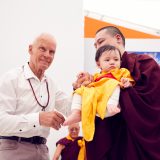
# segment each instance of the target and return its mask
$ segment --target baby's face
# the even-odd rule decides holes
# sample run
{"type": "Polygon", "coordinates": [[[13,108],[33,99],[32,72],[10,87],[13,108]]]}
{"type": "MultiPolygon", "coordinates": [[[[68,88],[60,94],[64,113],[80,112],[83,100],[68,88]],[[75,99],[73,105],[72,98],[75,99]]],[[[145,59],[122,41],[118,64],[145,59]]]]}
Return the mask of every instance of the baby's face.
{"type": "Polygon", "coordinates": [[[119,52],[117,51],[119,50],[112,50],[110,51],[104,51],[100,57],[97,64],[98,64],[98,67],[103,71],[108,71],[115,68],[120,68],[120,61],[121,61],[119,52]]]}

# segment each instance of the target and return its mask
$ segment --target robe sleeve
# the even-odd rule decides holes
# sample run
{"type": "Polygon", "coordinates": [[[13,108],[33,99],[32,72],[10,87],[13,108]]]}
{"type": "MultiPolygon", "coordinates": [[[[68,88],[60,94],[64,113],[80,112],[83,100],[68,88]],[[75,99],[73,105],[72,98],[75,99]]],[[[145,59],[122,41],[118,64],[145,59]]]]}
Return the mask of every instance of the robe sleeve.
{"type": "Polygon", "coordinates": [[[56,142],[56,145],[60,144],[65,146],[69,145],[72,141],[67,139],[68,138],[64,138],[60,139],[60,140],[56,142]]]}
{"type": "Polygon", "coordinates": [[[120,99],[120,104],[122,111],[122,115],[125,121],[127,130],[126,145],[126,157],[129,157],[129,154],[134,153],[134,159],[142,159],[149,160],[153,159],[156,160],[160,159],[160,68],[158,64],[150,57],[146,55],[136,55],[138,56],[131,57],[124,59],[129,63],[125,67],[131,71],[132,76],[135,81],[135,85],[129,88],[121,90],[120,99]]]}

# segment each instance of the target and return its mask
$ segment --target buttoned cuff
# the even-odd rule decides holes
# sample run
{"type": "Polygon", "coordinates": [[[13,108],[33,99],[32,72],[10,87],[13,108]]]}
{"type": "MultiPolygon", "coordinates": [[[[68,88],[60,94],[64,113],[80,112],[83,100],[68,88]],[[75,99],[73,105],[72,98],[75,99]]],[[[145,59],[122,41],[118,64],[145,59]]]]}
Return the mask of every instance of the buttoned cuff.
{"type": "Polygon", "coordinates": [[[27,115],[27,117],[29,124],[31,128],[34,127],[32,128],[40,127],[39,120],[39,111],[38,113],[34,113],[27,115]]]}

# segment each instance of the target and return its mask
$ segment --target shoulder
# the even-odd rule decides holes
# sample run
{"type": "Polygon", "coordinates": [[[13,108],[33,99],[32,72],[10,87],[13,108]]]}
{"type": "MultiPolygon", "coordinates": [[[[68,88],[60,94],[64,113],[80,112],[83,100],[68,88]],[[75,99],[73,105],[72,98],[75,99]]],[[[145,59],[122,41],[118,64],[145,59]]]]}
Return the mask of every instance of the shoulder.
{"type": "Polygon", "coordinates": [[[73,141],[69,140],[65,137],[61,139],[56,142],[56,145],[61,144],[65,146],[72,142],[73,141]]]}
{"type": "Polygon", "coordinates": [[[83,140],[83,137],[82,136],[78,136],[75,140],[76,141],[83,140]]]}
{"type": "Polygon", "coordinates": [[[140,62],[141,61],[154,61],[154,59],[150,56],[146,54],[140,54],[134,53],[130,53],[127,55],[129,60],[132,61],[134,60],[132,59],[137,59],[135,60],[140,62]]]}
{"type": "Polygon", "coordinates": [[[155,60],[153,58],[146,54],[145,54],[129,53],[125,52],[122,58],[122,62],[121,67],[123,67],[129,69],[132,74],[133,70],[135,70],[135,68],[137,68],[141,69],[145,68],[145,69],[149,67],[150,68],[158,67],[159,66],[155,60]]]}
{"type": "Polygon", "coordinates": [[[146,71],[147,68],[151,68],[149,69],[153,68],[152,69],[156,67],[159,67],[158,63],[154,60],[155,59],[150,56],[146,54],[137,54],[136,59],[137,66],[141,66],[139,67],[143,69],[143,67],[146,71]]]}
{"type": "Polygon", "coordinates": [[[78,139],[83,139],[83,137],[82,136],[78,136],[77,139],[80,140],[78,139]]]}
{"type": "Polygon", "coordinates": [[[17,80],[20,75],[22,72],[22,67],[18,67],[13,69],[12,69],[3,74],[0,79],[1,82],[5,82],[5,83],[17,80]]]}

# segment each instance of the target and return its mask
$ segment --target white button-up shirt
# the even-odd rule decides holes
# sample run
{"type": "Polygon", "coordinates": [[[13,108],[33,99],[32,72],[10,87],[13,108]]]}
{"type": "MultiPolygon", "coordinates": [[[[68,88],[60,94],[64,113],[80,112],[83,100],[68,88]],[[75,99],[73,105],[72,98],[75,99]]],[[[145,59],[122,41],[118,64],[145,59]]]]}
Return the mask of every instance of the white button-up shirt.
{"type": "Polygon", "coordinates": [[[0,78],[0,136],[10,136],[29,137],[36,136],[47,137],[49,133],[49,128],[47,127],[40,126],[39,121],[39,113],[43,109],[38,104],[35,98],[30,85],[27,79],[30,79],[32,85],[37,98],[41,105],[46,105],[47,103],[48,96],[46,84],[46,80],[48,83],[49,92],[50,96],[49,103],[45,110],[46,111],[52,111],[55,109],[62,113],[66,115],[70,110],[70,101],[64,92],[60,91],[55,84],[52,79],[45,75],[41,81],[37,78],[31,70],[28,63],[22,67],[7,72],[4,76],[0,78]]]}

